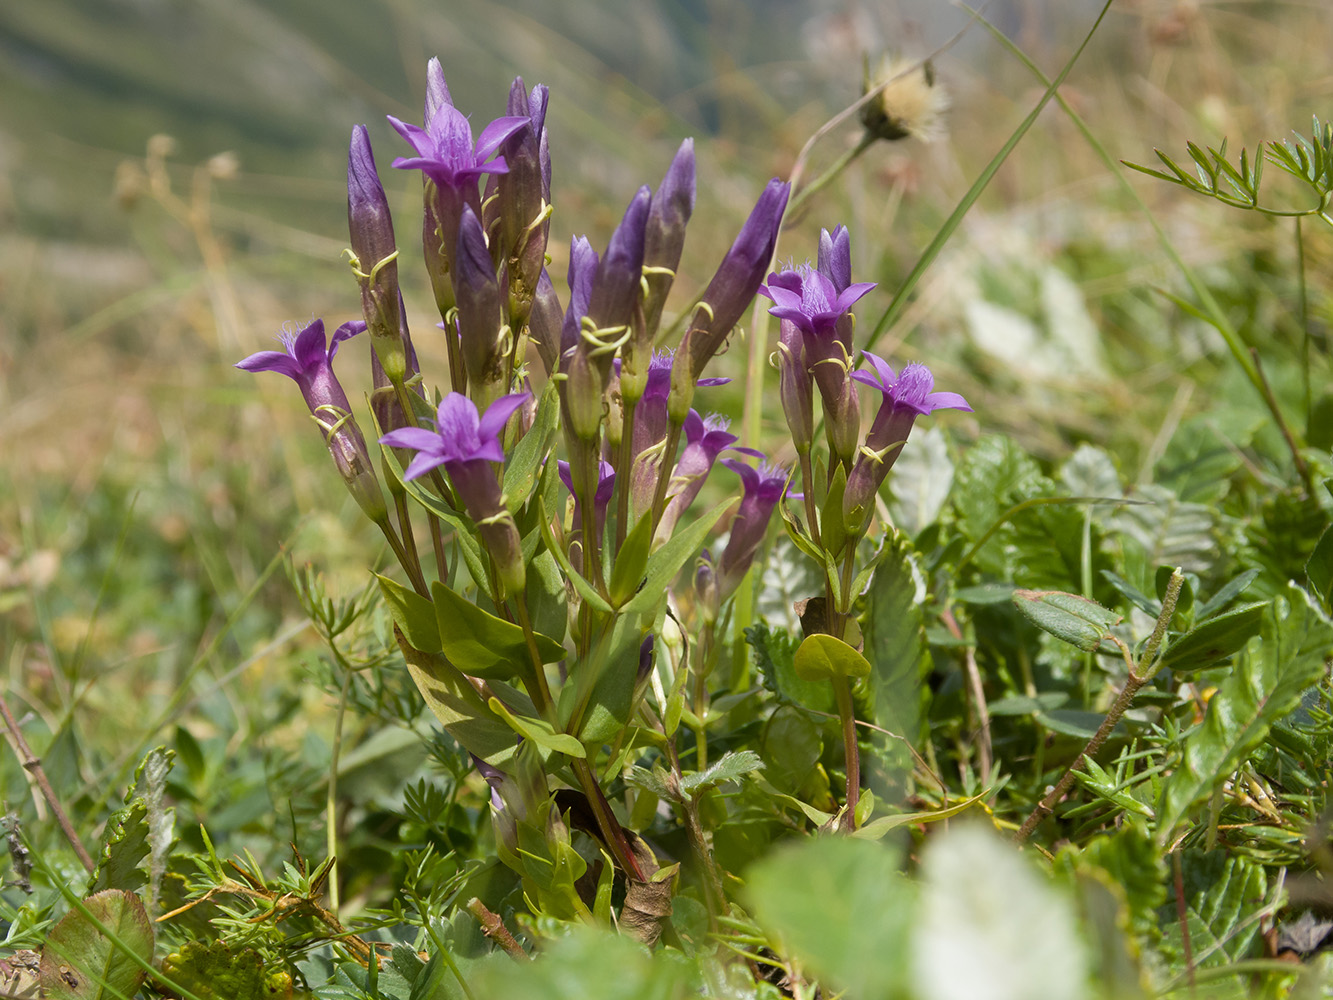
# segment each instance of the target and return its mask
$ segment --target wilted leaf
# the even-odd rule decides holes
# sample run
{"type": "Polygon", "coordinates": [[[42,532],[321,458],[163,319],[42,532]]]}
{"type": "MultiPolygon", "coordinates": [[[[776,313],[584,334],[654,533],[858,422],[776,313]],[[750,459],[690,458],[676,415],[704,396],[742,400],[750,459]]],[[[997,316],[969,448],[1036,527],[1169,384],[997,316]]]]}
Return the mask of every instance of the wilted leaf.
{"type": "Polygon", "coordinates": [[[88,916],[78,909],[70,910],[51,931],[43,947],[40,976],[41,985],[52,1000],[110,1000],[134,995],[147,974],[133,956],[144,962],[152,962],[154,932],[142,902],[130,891],[109,889],[83,899],[88,916]]]}

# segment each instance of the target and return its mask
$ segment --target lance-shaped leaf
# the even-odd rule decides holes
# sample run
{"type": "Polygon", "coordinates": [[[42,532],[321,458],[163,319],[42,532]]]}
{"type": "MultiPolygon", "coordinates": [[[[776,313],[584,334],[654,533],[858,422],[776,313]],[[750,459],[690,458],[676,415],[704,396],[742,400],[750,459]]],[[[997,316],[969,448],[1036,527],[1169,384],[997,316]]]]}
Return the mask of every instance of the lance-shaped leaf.
{"type": "Polygon", "coordinates": [[[1023,615],[1039,628],[1087,652],[1094,652],[1110,635],[1110,628],[1122,621],[1122,616],[1085,597],[1064,592],[1016,590],[1013,595],[1014,604],[1023,615]]]}
{"type": "Polygon", "coordinates": [[[551,439],[559,425],[559,399],[554,382],[550,382],[543,393],[532,425],[511,452],[504,472],[503,489],[506,505],[511,512],[517,514],[527,503],[536,487],[543,469],[549,457],[548,450],[551,439]]]}
{"type": "Polygon", "coordinates": [[[394,622],[414,648],[425,653],[439,653],[442,648],[434,605],[425,598],[389,578],[376,574],[380,589],[394,622]]]}
{"type": "Polygon", "coordinates": [[[154,932],[142,902],[133,893],[117,889],[109,889],[83,899],[82,907],[71,910],[51,931],[43,948],[39,981],[51,1000],[108,1000],[135,995],[147,974],[141,964],[152,960],[154,932]]]}
{"type": "Polygon", "coordinates": [[[1174,671],[1179,676],[1206,668],[1235,653],[1243,647],[1247,641],[1259,632],[1264,611],[1268,605],[1257,601],[1203,622],[1173,642],[1160,661],[1160,667],[1174,671]]]}
{"type": "MultiPolygon", "coordinates": [[[[483,678],[505,680],[520,676],[532,668],[527,642],[522,628],[487,612],[436,580],[431,587],[442,651],[455,666],[466,674],[483,678]]],[[[543,663],[557,662],[568,655],[561,644],[539,633],[534,633],[536,649],[543,663]]]]}
{"type": "Polygon", "coordinates": [[[630,614],[653,614],[666,596],[667,589],[680,568],[702,547],[704,540],[718,520],[738,502],[737,497],[722,502],[682,531],[678,531],[649,558],[644,581],[637,594],[624,606],[623,611],[630,614]]]}
{"type": "Polygon", "coordinates": [[[1165,783],[1158,813],[1158,841],[1165,844],[1196,803],[1210,795],[1263,741],[1273,724],[1298,706],[1302,693],[1322,677],[1333,640],[1333,626],[1302,589],[1291,583],[1283,596],[1276,597],[1264,612],[1260,635],[1251,641],[1210,702],[1204,722],[1185,739],[1182,763],[1165,783]]]}
{"type": "Polygon", "coordinates": [[[491,698],[488,703],[491,710],[499,716],[519,735],[531,741],[546,750],[566,754],[573,757],[582,758],[586,756],[583,746],[576,738],[565,733],[557,733],[550,724],[538,719],[519,717],[508,711],[497,698],[491,698]]]}
{"type": "Polygon", "coordinates": [[[408,642],[399,628],[395,633],[412,677],[427,705],[449,734],[470,753],[494,766],[502,766],[513,757],[517,744],[513,731],[503,719],[490,710],[475,686],[442,655],[429,653],[416,649],[408,642]]]}
{"type": "Polygon", "coordinates": [[[641,518],[627,536],[615,560],[612,570],[609,586],[611,602],[614,606],[621,606],[634,596],[643,580],[648,560],[653,533],[652,519],[646,516],[641,518]]]}
{"type": "Polygon", "coordinates": [[[832,635],[816,633],[806,637],[797,650],[794,657],[794,668],[799,678],[808,681],[830,680],[835,677],[856,678],[868,676],[872,670],[869,661],[853,647],[832,635]]]}

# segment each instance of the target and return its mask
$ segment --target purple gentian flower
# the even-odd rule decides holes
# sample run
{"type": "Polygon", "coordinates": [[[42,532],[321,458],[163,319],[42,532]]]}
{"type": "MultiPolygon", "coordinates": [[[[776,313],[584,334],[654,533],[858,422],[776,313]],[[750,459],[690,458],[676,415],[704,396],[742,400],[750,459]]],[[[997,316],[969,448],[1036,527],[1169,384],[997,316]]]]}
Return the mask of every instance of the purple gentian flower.
{"type": "Polygon", "coordinates": [[[526,579],[519,534],[504,502],[501,487],[491,463],[505,460],[500,437],[509,419],[530,397],[530,393],[514,393],[495,400],[480,417],[476,405],[463,394],[450,392],[438,406],[435,431],[407,426],[380,437],[380,444],[418,451],[403,475],[409,481],[443,466],[457,495],[474,523],[508,593],[521,593],[526,579]]]}
{"type": "Polygon", "coordinates": [[[457,337],[471,395],[483,407],[498,398],[509,383],[511,354],[502,353],[501,329],[504,322],[504,294],[493,265],[481,223],[469,205],[463,207],[453,261],[454,288],[457,304],[457,337]]]}
{"type": "MultiPolygon", "coordinates": [[[[454,107],[438,59],[432,58],[428,65],[424,128],[403,122],[389,115],[389,122],[412,147],[417,156],[397,158],[392,165],[399,169],[421,169],[426,180],[423,233],[426,263],[436,301],[443,316],[455,305],[451,273],[462,209],[467,204],[480,217],[482,209],[477,182],[482,175],[502,173],[509,169],[503,157],[492,158],[506,140],[530,121],[526,116],[508,116],[489,123],[474,143],[471,127],[466,117],[454,107]]],[[[451,362],[456,358],[451,349],[451,362]]]]}
{"type": "MultiPolygon", "coordinates": [[[[632,450],[631,499],[636,516],[640,516],[651,504],[661,463],[660,456],[653,454],[640,461],[642,455],[665,441],[668,431],[668,403],[674,354],[670,349],[654,352],[649,363],[645,391],[635,407],[632,450]]],[[[730,378],[704,378],[697,381],[698,387],[709,387],[729,383],[730,378]]]]}
{"type": "Polygon", "coordinates": [[[832,334],[838,320],[847,313],[855,302],[875,287],[875,283],[854,283],[839,291],[832,280],[815,268],[806,265],[798,268],[770,274],[768,284],[760,287],[758,291],[776,303],[768,310],[771,315],[792,322],[807,336],[816,337],[832,334]]]}
{"type": "MultiPolygon", "coordinates": [[[[512,83],[507,110],[509,117],[527,117],[527,125],[514,132],[502,143],[501,150],[508,171],[493,175],[488,186],[488,203],[491,183],[495,188],[495,205],[487,207],[498,215],[498,246],[495,256],[498,261],[508,261],[511,303],[514,311],[511,322],[518,329],[525,322],[543,267],[550,226],[550,170],[549,147],[545,125],[549,93],[544,85],[536,85],[529,96],[525,90],[523,80],[519,76],[512,83]]],[[[494,232],[489,214],[485,221],[489,232],[494,232]]]]}
{"type": "Polygon", "coordinates": [[[599,259],[597,253],[586,237],[571,238],[567,276],[567,283],[570,290],[570,300],[564,314],[561,332],[560,352],[563,357],[577,347],[580,339],[580,326],[582,318],[587,312],[599,259]]]}
{"type": "Polygon", "coordinates": [[[850,534],[861,530],[868,521],[874,497],[905,444],[916,418],[940,409],[973,410],[964,398],[956,392],[933,391],[934,379],[928,367],[918,363],[908,363],[898,375],[886,361],[869,352],[863,352],[874,372],[856,371],[851,377],[883,393],[881,403],[848,481],[844,497],[844,513],[850,534]]]}
{"type": "Polygon", "coordinates": [[[644,253],[644,269],[648,292],[644,304],[645,319],[644,332],[650,343],[657,330],[664,305],[680,262],[688,222],[692,214],[696,196],[695,161],[692,138],[683,141],[657,190],[653,196],[645,236],[644,253]]]}
{"type": "Polygon", "coordinates": [[[399,385],[415,371],[410,358],[405,330],[406,326],[399,288],[395,237],[387,198],[378,175],[366,126],[354,126],[349,149],[347,180],[349,236],[354,257],[352,264],[360,287],[363,311],[375,355],[391,384],[399,385]]]}
{"type": "Polygon", "coordinates": [[[417,153],[415,157],[398,157],[392,165],[399,169],[419,169],[441,188],[461,189],[470,184],[474,187],[481,175],[504,173],[508,168],[504,158],[495,155],[505,140],[530,122],[526,116],[507,116],[494,120],[484,128],[474,144],[471,126],[466,117],[449,103],[445,102],[439,105],[423,128],[388,115],[389,122],[417,153]]]}
{"type": "Polygon", "coordinates": [[[761,458],[763,454],[753,449],[734,446],[739,437],[729,432],[729,420],[715,413],[704,419],[696,410],[691,410],[683,426],[686,443],[680,454],[667,489],[668,502],[658,526],[655,540],[661,545],[669,538],[675,525],[699,493],[719,456],[728,449],[761,458]]]}
{"type": "Polygon", "coordinates": [[[339,472],[355,500],[373,521],[380,524],[388,515],[364,438],[354,419],[348,399],[333,371],[332,364],[340,343],[366,330],[365,322],[348,322],[339,327],[327,345],[323,321],[318,318],[295,334],[285,331],[279,336],[286,350],[256,352],[234,366],[252,372],[275,371],[288,376],[296,382],[311,413],[320,427],[339,472]]]}
{"type": "Polygon", "coordinates": [[[729,539],[717,566],[718,603],[723,602],[736,590],[747,572],[764,537],[774,508],[786,491],[788,475],[785,469],[762,462],[755,468],[737,460],[723,458],[722,463],[741,476],[744,491],[741,503],[731,524],[729,539]]]}

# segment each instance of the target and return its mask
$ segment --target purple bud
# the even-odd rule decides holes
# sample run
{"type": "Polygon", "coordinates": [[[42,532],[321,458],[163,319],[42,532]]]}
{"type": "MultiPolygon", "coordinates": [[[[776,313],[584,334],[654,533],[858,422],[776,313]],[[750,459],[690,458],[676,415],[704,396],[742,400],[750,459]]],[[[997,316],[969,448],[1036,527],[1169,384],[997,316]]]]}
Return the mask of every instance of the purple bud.
{"type": "MultiPolygon", "coordinates": [[[[676,524],[701,490],[718,457],[725,451],[733,447],[738,437],[728,432],[728,420],[716,415],[703,419],[697,411],[691,410],[684,423],[685,446],[681,451],[667,489],[668,501],[657,529],[656,541],[663,543],[669,538],[676,524]]],[[[750,449],[736,449],[757,456],[761,454],[750,449]]]]}
{"type": "Polygon", "coordinates": [[[545,86],[534,86],[530,100],[524,91],[522,78],[516,78],[510,92],[508,116],[528,118],[528,125],[513,133],[502,145],[501,150],[509,171],[497,176],[496,201],[499,219],[497,258],[507,262],[510,277],[511,321],[519,328],[526,320],[543,266],[550,223],[547,207],[550,199],[549,164],[542,163],[542,147],[546,139],[545,122],[549,93],[545,86]]]}
{"type": "Polygon", "coordinates": [[[825,229],[821,229],[821,233],[817,265],[817,270],[829,279],[838,293],[845,291],[851,284],[850,238],[847,228],[839,224],[831,234],[825,229]]]}
{"type": "Polygon", "coordinates": [[[653,667],[654,657],[655,636],[651,633],[643,639],[640,647],[638,667],[636,673],[636,685],[641,684],[646,681],[653,667]]]}
{"type": "Polygon", "coordinates": [[[508,375],[502,330],[504,322],[502,292],[489,254],[485,235],[478,219],[470,207],[465,207],[460,221],[458,242],[454,256],[454,287],[457,300],[459,343],[471,391],[480,406],[486,406],[507,387],[508,375]]]}
{"type": "Polygon", "coordinates": [[[348,221],[354,268],[360,288],[363,312],[376,357],[393,383],[400,384],[409,374],[404,340],[394,232],[387,199],[378,175],[366,126],[358,125],[352,130],[348,163],[348,221]]]}
{"type": "Polygon", "coordinates": [[[558,296],[547,271],[543,269],[539,277],[528,319],[530,337],[537,349],[539,357],[548,376],[554,371],[558,362],[560,350],[562,315],[558,296]]]}
{"type": "Polygon", "coordinates": [[[695,379],[701,374],[708,362],[717,352],[755,295],[771,260],[790,191],[788,184],[775,178],[768,184],[704,293],[702,304],[691,325],[702,333],[690,339],[690,368],[695,379]]]}
{"type": "MultiPolygon", "coordinates": [[[[609,242],[605,253],[599,261],[587,310],[588,317],[598,330],[605,331],[600,336],[610,344],[630,325],[640,297],[645,233],[652,195],[649,187],[643,186],[636,193],[609,242]]],[[[598,353],[598,366],[609,372],[614,351],[598,353]]]]}
{"type": "Polygon", "coordinates": [[[648,294],[644,306],[647,336],[651,339],[659,324],[662,311],[680,262],[688,222],[694,207],[696,190],[693,139],[684,140],[653,197],[645,234],[643,262],[648,283],[648,294]]]}
{"type": "Polygon", "coordinates": [[[788,321],[781,321],[777,357],[780,380],[779,388],[781,404],[798,454],[806,455],[811,448],[814,434],[812,379],[807,366],[803,335],[796,325],[788,321]]]}
{"type": "Polygon", "coordinates": [[[570,300],[563,319],[560,348],[562,357],[575,348],[581,340],[580,331],[581,320],[587,313],[598,263],[598,256],[586,237],[571,238],[567,279],[570,292],[570,300]]]}

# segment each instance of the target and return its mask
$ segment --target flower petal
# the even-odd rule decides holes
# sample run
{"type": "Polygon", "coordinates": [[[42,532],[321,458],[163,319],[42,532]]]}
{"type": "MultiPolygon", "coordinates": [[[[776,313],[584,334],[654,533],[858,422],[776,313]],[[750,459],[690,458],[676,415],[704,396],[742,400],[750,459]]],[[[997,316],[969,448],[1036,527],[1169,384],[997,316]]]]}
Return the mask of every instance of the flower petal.
{"type": "Polygon", "coordinates": [[[475,153],[476,161],[481,162],[486,160],[509,138],[522,128],[531,124],[531,119],[527,116],[508,116],[499,118],[489,123],[482,131],[476,142],[475,153]]]}
{"type": "Polygon", "coordinates": [[[298,380],[304,375],[298,363],[287,352],[271,351],[262,351],[251,355],[241,361],[236,363],[235,367],[252,372],[269,371],[276,371],[298,380]]]}
{"type": "Polygon", "coordinates": [[[973,412],[973,409],[960,394],[954,392],[940,391],[930,393],[925,400],[925,404],[931,411],[950,408],[973,412]]]}
{"type": "Polygon", "coordinates": [[[439,451],[441,440],[439,434],[422,428],[405,427],[388,432],[379,439],[379,443],[397,448],[407,448],[424,451],[439,451]]]}
{"type": "MultiPolygon", "coordinates": [[[[484,416],[480,419],[477,431],[483,443],[498,439],[510,417],[526,402],[531,398],[531,393],[521,392],[507,395],[496,400],[489,406],[484,416]]],[[[502,456],[495,460],[503,460],[502,456]]]]}

